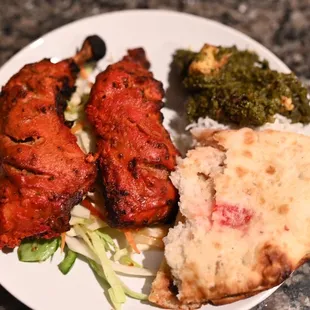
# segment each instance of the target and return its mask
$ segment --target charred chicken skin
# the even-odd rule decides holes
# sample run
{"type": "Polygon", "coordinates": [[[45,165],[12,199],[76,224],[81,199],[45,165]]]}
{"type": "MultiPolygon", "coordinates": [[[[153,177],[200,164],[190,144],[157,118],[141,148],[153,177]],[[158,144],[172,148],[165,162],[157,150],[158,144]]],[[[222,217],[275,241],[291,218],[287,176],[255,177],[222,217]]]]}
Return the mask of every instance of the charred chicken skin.
{"type": "Polygon", "coordinates": [[[154,79],[152,74],[148,69],[150,65],[142,48],[127,51],[128,55],[118,62],[109,66],[105,71],[98,75],[90,96],[86,109],[87,116],[97,135],[97,151],[99,155],[99,161],[104,192],[106,197],[106,203],[108,222],[113,227],[134,228],[167,221],[175,215],[176,209],[177,192],[169,178],[169,173],[175,168],[177,151],[171,141],[168,133],[162,125],[162,115],[160,111],[163,105],[162,100],[164,93],[162,83],[154,79]]]}
{"type": "Polygon", "coordinates": [[[65,103],[74,89],[75,81],[81,65],[90,60],[96,60],[102,57],[105,52],[104,42],[98,36],[91,36],[85,40],[81,50],[74,57],[55,64],[46,59],[37,63],[25,65],[18,73],[14,75],[2,89],[0,97],[0,243],[0,250],[4,247],[13,248],[20,244],[21,240],[28,237],[35,237],[52,238],[69,229],[70,211],[72,207],[80,201],[85,193],[90,190],[96,176],[96,167],[92,155],[85,155],[77,145],[75,137],[64,123],[63,111],[65,107],[65,103]]]}

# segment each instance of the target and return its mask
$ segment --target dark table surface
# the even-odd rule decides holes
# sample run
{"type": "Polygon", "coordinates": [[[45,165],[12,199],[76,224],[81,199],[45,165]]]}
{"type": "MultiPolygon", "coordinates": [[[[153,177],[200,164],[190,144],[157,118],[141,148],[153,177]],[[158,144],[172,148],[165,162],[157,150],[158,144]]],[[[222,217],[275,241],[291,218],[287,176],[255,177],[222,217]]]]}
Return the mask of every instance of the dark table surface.
{"type": "MultiPolygon", "coordinates": [[[[57,1],[49,0],[0,0],[0,66],[6,62],[10,57],[26,45],[47,32],[60,26],[83,17],[102,13],[106,11],[140,8],[156,8],[182,11],[210,18],[219,21],[243,32],[260,42],[276,54],[309,86],[310,80],[310,0],[249,0],[245,1],[231,0],[218,1],[214,0],[205,1],[201,0],[105,0],[61,0],[57,1]]],[[[301,310],[310,309],[310,264],[305,264],[270,297],[252,310],[301,310]]],[[[0,286],[0,310],[24,310],[28,309],[13,297],[0,286]]]]}

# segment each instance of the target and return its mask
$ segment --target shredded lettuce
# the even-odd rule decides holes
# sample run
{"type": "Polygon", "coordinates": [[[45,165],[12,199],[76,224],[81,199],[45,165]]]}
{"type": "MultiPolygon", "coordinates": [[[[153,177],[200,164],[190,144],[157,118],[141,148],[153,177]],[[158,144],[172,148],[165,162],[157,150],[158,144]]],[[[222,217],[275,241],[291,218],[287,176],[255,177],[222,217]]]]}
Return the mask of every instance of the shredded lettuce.
{"type": "Polygon", "coordinates": [[[129,254],[129,252],[127,248],[122,248],[124,249],[121,249],[117,251],[116,252],[113,256],[113,260],[116,261],[116,262],[120,260],[121,258],[122,257],[129,254]]]}
{"type": "Polygon", "coordinates": [[[67,114],[77,114],[82,111],[83,106],[81,104],[77,105],[74,105],[70,102],[68,102],[68,106],[65,112],[67,114]]]}
{"type": "Polygon", "coordinates": [[[93,63],[88,63],[84,65],[84,69],[89,75],[93,72],[95,68],[95,64],[93,63]]]}
{"type": "Polygon", "coordinates": [[[99,230],[94,231],[88,230],[86,226],[80,225],[75,225],[74,229],[78,236],[83,239],[69,237],[67,240],[68,248],[89,258],[90,265],[99,277],[105,280],[109,285],[108,293],[114,308],[117,309],[121,309],[121,305],[126,302],[126,295],[133,298],[141,300],[147,300],[147,295],[135,292],[126,286],[120,279],[116,273],[121,273],[134,275],[153,276],[156,272],[143,268],[130,258],[128,249],[120,249],[109,235],[99,230]],[[112,260],[112,257],[115,261],[115,257],[122,261],[125,265],[125,266],[112,260]]]}
{"type": "MultiPolygon", "coordinates": [[[[122,286],[124,291],[126,295],[135,299],[142,300],[148,300],[148,296],[146,294],[138,293],[133,291],[127,286],[122,282],[122,286]]],[[[91,267],[96,273],[97,275],[105,280],[106,280],[105,276],[102,270],[102,267],[94,261],[90,260],[88,260],[91,267]]]]}
{"type": "Polygon", "coordinates": [[[71,216],[71,218],[69,224],[72,226],[79,224],[84,224],[86,223],[86,219],[74,216],[71,216]]]}
{"type": "Polygon", "coordinates": [[[100,237],[96,232],[87,232],[88,236],[89,236],[94,247],[94,252],[96,253],[100,260],[103,271],[108,283],[110,284],[112,290],[109,292],[112,300],[113,302],[113,299],[120,303],[124,303],[126,299],[125,293],[122,289],[122,287],[120,279],[118,278],[111,265],[111,263],[107,255],[105,248],[105,246],[100,237]]]}
{"type": "Polygon", "coordinates": [[[87,229],[93,231],[95,231],[99,229],[104,228],[108,226],[105,222],[98,218],[94,217],[91,222],[91,223],[86,226],[87,229]]]}
{"type": "Polygon", "coordinates": [[[96,232],[99,236],[99,237],[103,239],[103,240],[106,244],[106,248],[109,252],[109,250],[115,251],[118,251],[119,249],[118,247],[111,237],[106,233],[100,232],[102,231],[97,230],[96,232]]]}
{"type": "Polygon", "coordinates": [[[119,261],[122,265],[133,266],[140,268],[144,268],[143,267],[132,259],[129,254],[132,252],[127,249],[129,248],[124,248],[119,250],[113,255],[113,260],[115,261],[119,261]]]}
{"type": "MultiPolygon", "coordinates": [[[[133,266],[124,265],[117,263],[112,260],[110,260],[109,261],[114,271],[121,274],[136,276],[142,276],[147,277],[156,275],[156,270],[152,270],[144,268],[136,267],[135,265],[133,266]]],[[[105,249],[105,251],[107,251],[112,252],[110,251],[106,249],[111,249],[111,244],[107,244],[107,242],[102,238],[100,238],[99,234],[101,235],[102,233],[98,231],[94,232],[90,231],[88,231],[86,227],[81,225],[76,225],[75,224],[74,229],[78,236],[80,236],[84,241],[90,250],[98,256],[96,252],[93,244],[89,237],[90,232],[91,233],[95,233],[101,241],[105,249]]],[[[114,253],[112,253],[111,258],[112,259],[113,255],[115,255],[115,251],[114,253]]],[[[115,242],[112,240],[111,238],[112,242],[115,242]]]]}
{"type": "Polygon", "coordinates": [[[97,263],[101,263],[100,262],[98,258],[83,240],[79,238],[75,238],[67,236],[66,237],[66,243],[69,249],[81,255],[97,262],[97,263]]]}
{"type": "Polygon", "coordinates": [[[75,206],[74,206],[72,210],[71,211],[71,216],[87,219],[89,219],[91,214],[89,210],[81,205],[79,204],[75,206]]]}
{"type": "Polygon", "coordinates": [[[106,280],[109,284],[110,288],[108,291],[112,303],[115,309],[120,309],[121,304],[123,304],[126,300],[126,296],[123,290],[119,279],[116,275],[111,265],[106,253],[105,244],[96,232],[88,231],[84,228],[83,230],[78,224],[75,228],[75,230],[83,239],[89,247],[99,259],[102,267],[104,276],[106,280]]]}
{"type": "Polygon", "coordinates": [[[73,227],[72,226],[70,230],[66,232],[66,238],[67,236],[72,237],[76,237],[77,235],[73,227]]]}
{"type": "Polygon", "coordinates": [[[129,255],[124,255],[126,256],[122,256],[119,261],[122,265],[133,266],[140,268],[144,268],[143,267],[132,259],[129,255]]]}

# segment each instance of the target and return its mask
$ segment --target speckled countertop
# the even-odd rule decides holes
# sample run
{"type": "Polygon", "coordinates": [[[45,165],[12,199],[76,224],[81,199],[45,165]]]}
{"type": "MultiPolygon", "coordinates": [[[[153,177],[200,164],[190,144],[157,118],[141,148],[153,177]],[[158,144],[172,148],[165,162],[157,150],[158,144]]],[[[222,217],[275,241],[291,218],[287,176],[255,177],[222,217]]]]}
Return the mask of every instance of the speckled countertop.
{"type": "MultiPolygon", "coordinates": [[[[215,1],[191,0],[83,0],[76,1],[72,0],[26,0],[22,1],[16,0],[0,0],[0,66],[6,62],[13,54],[29,43],[47,32],[60,26],[83,17],[114,10],[141,8],[157,8],[183,11],[214,19],[242,31],[260,42],[276,54],[309,86],[310,80],[310,0],[250,0],[246,1],[230,0],[215,1]]],[[[310,309],[310,264],[305,264],[270,297],[252,310],[301,310],[310,309]]],[[[0,286],[0,310],[24,310],[28,309],[13,297],[0,286]]]]}

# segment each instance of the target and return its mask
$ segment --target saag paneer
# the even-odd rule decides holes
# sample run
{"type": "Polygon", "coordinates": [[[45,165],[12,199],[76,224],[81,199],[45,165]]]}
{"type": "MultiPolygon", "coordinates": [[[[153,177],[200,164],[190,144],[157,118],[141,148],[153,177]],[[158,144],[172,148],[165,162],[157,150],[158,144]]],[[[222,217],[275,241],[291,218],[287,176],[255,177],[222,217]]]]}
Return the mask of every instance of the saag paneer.
{"type": "Polygon", "coordinates": [[[310,108],[306,89],[293,73],[286,74],[271,70],[266,60],[261,61],[256,53],[247,50],[241,51],[234,47],[218,47],[206,44],[198,53],[187,50],[177,50],[174,56],[173,63],[178,69],[183,79],[183,84],[189,94],[187,105],[187,112],[190,121],[195,121],[200,117],[209,117],[223,123],[231,123],[243,126],[260,126],[268,122],[273,122],[273,116],[278,113],[290,118],[293,122],[310,123],[310,108]]]}

